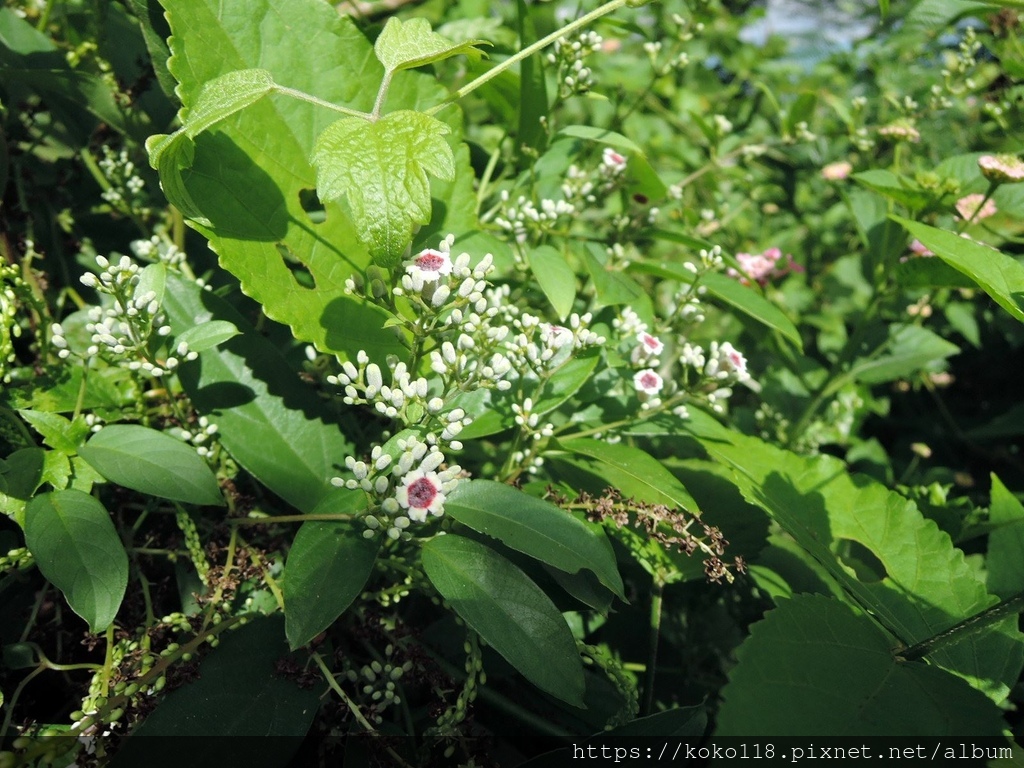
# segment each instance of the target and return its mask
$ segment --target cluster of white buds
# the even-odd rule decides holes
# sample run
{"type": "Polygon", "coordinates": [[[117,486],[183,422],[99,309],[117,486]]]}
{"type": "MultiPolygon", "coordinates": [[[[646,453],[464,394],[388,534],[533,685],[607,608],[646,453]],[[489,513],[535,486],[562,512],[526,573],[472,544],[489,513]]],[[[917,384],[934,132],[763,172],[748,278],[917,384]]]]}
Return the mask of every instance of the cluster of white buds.
{"type": "Polygon", "coordinates": [[[12,265],[0,265],[0,381],[7,382],[10,377],[10,368],[16,359],[13,343],[15,337],[20,336],[21,328],[17,321],[19,301],[19,291],[24,288],[22,279],[16,266],[12,265]]]}
{"type": "Polygon", "coordinates": [[[445,462],[445,456],[437,445],[411,434],[397,437],[386,446],[374,446],[368,463],[351,456],[345,458],[345,465],[354,477],[347,479],[332,477],[332,484],[352,490],[362,489],[371,498],[371,507],[362,518],[367,528],[363,535],[367,538],[372,538],[382,531],[391,539],[412,538],[407,530],[413,522],[424,523],[429,516],[438,517],[444,515],[444,499],[456,488],[462,469],[457,464],[441,469],[445,462]],[[385,447],[393,446],[393,450],[385,452],[385,447]]]}
{"type": "Polygon", "coordinates": [[[559,83],[559,94],[561,98],[568,98],[576,94],[584,94],[590,91],[595,84],[592,70],[585,65],[585,58],[600,49],[604,38],[592,31],[584,31],[578,35],[557,40],[547,58],[548,64],[557,65],[557,79],[559,83]]]}
{"type": "MultiPolygon", "coordinates": [[[[86,330],[91,333],[91,344],[85,353],[89,356],[100,356],[111,362],[124,363],[128,369],[159,377],[174,370],[181,362],[195,359],[197,354],[189,349],[187,343],[181,342],[161,361],[153,357],[150,347],[151,337],[167,337],[171,330],[162,311],[155,291],[146,289],[140,282],[140,269],[127,255],[112,263],[102,255],[95,257],[100,274],[87,273],[81,277],[82,284],[112,298],[112,307],[90,307],[86,330]]],[[[59,324],[54,330],[54,344],[60,351],[59,356],[68,348],[59,324]]]]}
{"type": "Polygon", "coordinates": [[[554,426],[551,422],[540,423],[540,414],[533,412],[534,404],[532,398],[526,398],[522,404],[513,404],[512,409],[515,415],[514,421],[524,432],[535,440],[552,436],[554,432],[554,426]]]}
{"type": "Polygon", "coordinates": [[[141,239],[130,242],[130,248],[133,254],[138,258],[146,261],[163,263],[170,268],[177,269],[184,263],[186,256],[185,252],[179,249],[176,245],[160,235],[155,235],[148,239],[141,239]]]}
{"type": "Polygon", "coordinates": [[[593,315],[572,313],[568,320],[568,327],[542,322],[540,318],[526,313],[522,313],[513,320],[514,333],[508,343],[510,356],[523,362],[535,373],[539,375],[552,370],[562,364],[575,352],[591,346],[600,346],[606,339],[588,328],[593,315]]]}
{"type": "Polygon", "coordinates": [[[210,421],[207,416],[200,416],[195,426],[188,428],[176,428],[169,430],[169,433],[195,446],[197,454],[205,458],[211,456],[213,452],[211,444],[218,430],[218,426],[210,421]]]}
{"type": "Polygon", "coordinates": [[[359,351],[355,365],[350,360],[343,363],[341,372],[327,377],[328,383],[344,387],[344,403],[351,405],[372,405],[382,416],[409,424],[419,424],[427,426],[427,443],[447,443],[454,450],[461,450],[463,445],[455,438],[473,420],[460,408],[449,408],[442,398],[432,393],[430,384],[425,377],[412,377],[405,363],[389,356],[387,364],[390,374],[390,384],[385,384],[382,369],[375,363],[371,363],[365,351],[359,351]]]}
{"type": "Polygon", "coordinates": [[[103,146],[103,158],[98,161],[98,165],[110,186],[101,195],[104,200],[116,208],[128,211],[141,211],[146,201],[144,194],[145,182],[136,172],[136,166],[124,149],[116,153],[107,146],[103,146]]]}
{"type": "Polygon", "coordinates": [[[495,224],[512,235],[517,242],[524,243],[531,234],[541,236],[556,230],[560,219],[573,216],[577,213],[576,206],[565,200],[542,199],[539,206],[524,196],[519,196],[514,204],[509,204],[510,196],[507,190],[502,190],[500,197],[501,202],[500,215],[494,217],[495,224]]]}

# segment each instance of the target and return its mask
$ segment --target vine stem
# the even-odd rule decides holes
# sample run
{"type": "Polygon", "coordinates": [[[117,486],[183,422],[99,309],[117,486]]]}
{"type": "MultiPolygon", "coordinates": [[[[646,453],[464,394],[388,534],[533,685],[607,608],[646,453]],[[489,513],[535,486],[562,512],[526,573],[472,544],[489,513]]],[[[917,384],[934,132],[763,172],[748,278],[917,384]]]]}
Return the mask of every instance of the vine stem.
{"type": "Polygon", "coordinates": [[[303,101],[330,109],[348,116],[360,118],[364,120],[371,121],[375,119],[371,114],[341,106],[332,102],[319,98],[305,92],[277,84],[274,84],[272,91],[284,95],[303,101]]]}
{"type": "Polygon", "coordinates": [[[627,5],[627,0],[611,0],[605,4],[521,50],[485,73],[458,89],[446,100],[424,112],[428,115],[432,115],[449,106],[501,74],[502,72],[558,40],[627,5]]]}
{"type": "Polygon", "coordinates": [[[970,617],[950,628],[918,643],[898,653],[897,658],[904,661],[912,661],[920,659],[941,649],[956,644],[979,632],[988,626],[1010,615],[1024,612],[1024,591],[1015,595],[970,617]]]}
{"type": "MultiPolygon", "coordinates": [[[[363,727],[366,732],[376,737],[381,736],[378,732],[362,713],[358,707],[342,689],[335,678],[334,674],[326,664],[319,653],[314,652],[310,655],[319,668],[330,688],[340,697],[359,724],[363,727]]],[[[405,768],[413,767],[389,746],[381,744],[398,767],[405,768]]]]}
{"type": "Polygon", "coordinates": [[[653,578],[653,585],[649,624],[648,657],[644,676],[643,697],[640,713],[641,716],[649,715],[653,709],[654,693],[658,648],[660,640],[660,628],[662,616],[663,596],[665,581],[660,573],[656,573],[653,578]]]}

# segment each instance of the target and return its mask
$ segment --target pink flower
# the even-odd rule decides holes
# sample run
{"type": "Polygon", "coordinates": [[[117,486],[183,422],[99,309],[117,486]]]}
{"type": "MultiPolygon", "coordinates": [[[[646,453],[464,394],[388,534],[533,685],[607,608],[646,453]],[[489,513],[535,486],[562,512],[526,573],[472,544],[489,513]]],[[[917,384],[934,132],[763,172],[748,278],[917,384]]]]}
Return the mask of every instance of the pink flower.
{"type": "Polygon", "coordinates": [[[646,355],[659,355],[662,351],[665,345],[656,337],[646,332],[642,332],[637,335],[637,339],[640,344],[642,349],[646,355]]]}
{"type": "Polygon", "coordinates": [[[838,181],[846,179],[852,171],[852,166],[849,162],[843,161],[839,161],[825,165],[821,170],[821,175],[825,180],[832,181],[838,181]]]}
{"type": "Polygon", "coordinates": [[[634,385],[638,392],[650,396],[656,396],[661,390],[663,386],[663,379],[658,373],[651,369],[643,369],[634,375],[634,385]]]}
{"type": "Polygon", "coordinates": [[[964,220],[972,220],[977,221],[993,215],[998,211],[995,202],[990,198],[986,200],[985,195],[979,193],[975,193],[966,196],[958,200],[955,207],[957,211],[964,220]]]}
{"type": "Polygon", "coordinates": [[[404,475],[402,485],[396,490],[396,499],[401,507],[408,510],[408,517],[415,522],[424,522],[428,513],[435,516],[443,515],[443,503],[445,499],[440,478],[435,471],[414,470],[404,475]]]}
{"type": "Polygon", "coordinates": [[[932,251],[925,246],[919,239],[913,239],[909,246],[909,250],[916,256],[921,257],[931,257],[935,255],[932,251]]]}
{"type": "Polygon", "coordinates": [[[617,152],[610,147],[606,147],[603,152],[602,159],[602,164],[610,171],[617,173],[625,169],[627,162],[627,158],[623,155],[617,152]]]}
{"type": "Polygon", "coordinates": [[[437,282],[441,276],[451,274],[453,265],[448,254],[441,251],[430,249],[425,249],[412,259],[411,263],[406,266],[406,272],[415,279],[424,282],[437,282]]]}
{"type": "Polygon", "coordinates": [[[786,256],[787,262],[780,267],[778,263],[782,257],[780,249],[774,247],[766,250],[760,254],[738,253],[736,257],[742,272],[729,268],[726,273],[747,286],[751,279],[764,286],[770,279],[783,276],[791,271],[803,271],[803,268],[795,264],[790,254],[786,256]]]}
{"type": "Polygon", "coordinates": [[[1013,155],[1001,154],[999,155],[985,155],[978,158],[978,165],[984,177],[989,180],[998,183],[1013,183],[1024,181],[1024,161],[1013,155]]]}

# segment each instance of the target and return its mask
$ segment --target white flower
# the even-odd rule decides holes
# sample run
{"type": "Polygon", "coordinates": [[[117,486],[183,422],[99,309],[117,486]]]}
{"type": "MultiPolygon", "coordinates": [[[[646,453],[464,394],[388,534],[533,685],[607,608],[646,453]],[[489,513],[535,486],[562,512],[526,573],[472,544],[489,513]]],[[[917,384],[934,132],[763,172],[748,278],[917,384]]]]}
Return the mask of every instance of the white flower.
{"type": "Polygon", "coordinates": [[[424,522],[428,513],[435,516],[441,516],[443,512],[443,504],[445,496],[442,490],[442,481],[436,472],[417,469],[404,475],[402,485],[396,490],[396,499],[401,507],[408,510],[408,517],[417,522],[424,522]]]}
{"type": "Polygon", "coordinates": [[[609,171],[613,173],[618,173],[625,169],[627,162],[627,158],[610,147],[606,147],[603,152],[602,159],[602,165],[609,171]]]}
{"type": "Polygon", "coordinates": [[[640,344],[644,355],[649,355],[651,356],[658,355],[663,351],[664,345],[658,338],[646,332],[640,332],[637,336],[637,340],[640,344]]]}
{"type": "Polygon", "coordinates": [[[661,390],[663,386],[663,379],[658,373],[651,369],[643,369],[635,374],[633,379],[634,385],[638,392],[651,396],[657,395],[661,390]]]}
{"type": "Polygon", "coordinates": [[[416,256],[412,260],[406,267],[406,272],[412,277],[414,282],[438,282],[441,276],[451,274],[453,265],[448,253],[431,249],[425,249],[416,256]]]}

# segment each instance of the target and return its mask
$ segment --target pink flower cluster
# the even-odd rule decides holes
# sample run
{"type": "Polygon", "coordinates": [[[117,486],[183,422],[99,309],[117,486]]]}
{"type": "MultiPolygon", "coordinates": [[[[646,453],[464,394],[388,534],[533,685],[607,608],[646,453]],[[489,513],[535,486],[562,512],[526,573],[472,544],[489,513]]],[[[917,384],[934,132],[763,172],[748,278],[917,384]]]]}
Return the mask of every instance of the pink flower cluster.
{"type": "Polygon", "coordinates": [[[997,206],[993,200],[980,193],[973,193],[965,196],[957,201],[955,206],[957,211],[964,220],[970,220],[977,221],[991,216],[997,213],[997,206]]]}
{"type": "Polygon", "coordinates": [[[743,285],[749,285],[752,280],[763,286],[772,279],[780,277],[792,272],[802,272],[804,268],[794,262],[791,255],[787,254],[785,263],[779,264],[782,257],[781,249],[773,247],[766,250],[760,254],[738,253],[736,257],[742,271],[730,268],[726,271],[729,276],[738,279],[743,285]]]}

